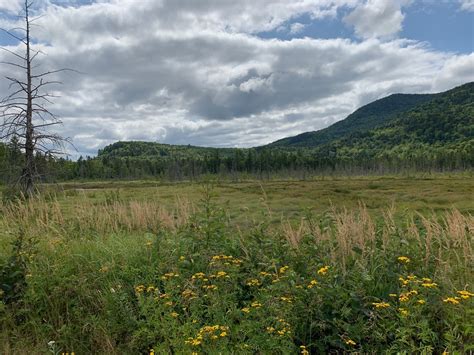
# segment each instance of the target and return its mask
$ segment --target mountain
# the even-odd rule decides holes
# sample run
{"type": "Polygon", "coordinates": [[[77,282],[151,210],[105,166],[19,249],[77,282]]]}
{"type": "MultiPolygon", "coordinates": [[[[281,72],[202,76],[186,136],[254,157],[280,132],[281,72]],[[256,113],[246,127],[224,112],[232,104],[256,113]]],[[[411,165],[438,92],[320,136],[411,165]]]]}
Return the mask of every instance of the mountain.
{"type": "Polygon", "coordinates": [[[429,101],[418,105],[407,111],[390,116],[386,121],[384,125],[368,130],[349,131],[339,139],[331,141],[314,149],[313,154],[320,155],[328,151],[333,152],[335,159],[358,159],[362,160],[367,159],[394,158],[407,160],[414,156],[428,160],[438,159],[441,155],[447,159],[462,159],[474,164],[474,83],[469,83],[443,93],[437,94],[429,101]]]}
{"type": "Polygon", "coordinates": [[[474,168],[474,83],[469,83],[443,93],[427,95],[393,95],[376,101],[357,110],[346,119],[318,132],[310,132],[278,141],[266,146],[245,149],[231,148],[211,148],[181,145],[171,145],[148,142],[117,142],[100,150],[97,159],[81,160],[69,176],[83,178],[133,177],[166,176],[172,179],[194,178],[203,174],[233,174],[237,172],[268,176],[273,173],[291,174],[297,171],[332,172],[336,171],[356,173],[373,172],[399,172],[408,170],[425,171],[465,170],[474,168]]]}
{"type": "Polygon", "coordinates": [[[428,102],[440,94],[394,94],[387,97],[377,100],[358,109],[347,117],[347,118],[319,131],[307,132],[291,137],[284,138],[268,145],[268,147],[316,147],[337,139],[341,138],[350,133],[366,131],[383,125],[391,121],[399,114],[407,111],[421,104],[428,102]]]}

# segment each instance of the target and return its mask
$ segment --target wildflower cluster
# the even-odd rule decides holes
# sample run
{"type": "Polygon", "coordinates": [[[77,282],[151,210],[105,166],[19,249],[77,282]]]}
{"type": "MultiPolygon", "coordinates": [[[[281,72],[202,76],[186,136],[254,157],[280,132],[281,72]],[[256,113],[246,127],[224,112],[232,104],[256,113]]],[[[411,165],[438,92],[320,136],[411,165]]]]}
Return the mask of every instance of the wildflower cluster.
{"type": "Polygon", "coordinates": [[[460,304],[461,301],[466,300],[474,296],[474,294],[466,290],[460,290],[462,291],[457,291],[457,296],[448,297],[444,299],[443,298],[443,302],[455,305],[460,304]]]}
{"type": "Polygon", "coordinates": [[[317,271],[318,275],[319,275],[323,276],[326,275],[329,269],[329,266],[325,266],[321,268],[317,271]]]}
{"type": "Polygon", "coordinates": [[[283,337],[291,334],[291,329],[290,324],[286,321],[284,319],[280,318],[276,323],[274,327],[270,326],[266,328],[267,333],[274,334],[278,335],[279,337],[283,337]]]}
{"type": "Polygon", "coordinates": [[[228,266],[232,265],[239,266],[242,264],[242,260],[232,257],[234,256],[220,255],[216,255],[212,257],[210,264],[212,266],[220,263],[220,264],[228,266]]]}
{"type": "Polygon", "coordinates": [[[246,282],[247,287],[248,286],[253,286],[257,287],[262,285],[261,281],[257,279],[251,279],[246,282]]]}
{"type": "Polygon", "coordinates": [[[172,272],[168,273],[165,273],[161,278],[161,280],[165,281],[170,279],[179,277],[179,274],[172,272]]]}
{"type": "Polygon", "coordinates": [[[211,326],[205,326],[200,329],[196,337],[189,337],[184,343],[195,347],[202,345],[206,341],[214,341],[223,338],[228,337],[229,333],[229,327],[220,325],[215,325],[211,326]]]}
{"type": "Polygon", "coordinates": [[[405,264],[411,263],[409,262],[412,260],[409,260],[411,259],[405,256],[399,256],[397,259],[400,263],[405,264]]]}

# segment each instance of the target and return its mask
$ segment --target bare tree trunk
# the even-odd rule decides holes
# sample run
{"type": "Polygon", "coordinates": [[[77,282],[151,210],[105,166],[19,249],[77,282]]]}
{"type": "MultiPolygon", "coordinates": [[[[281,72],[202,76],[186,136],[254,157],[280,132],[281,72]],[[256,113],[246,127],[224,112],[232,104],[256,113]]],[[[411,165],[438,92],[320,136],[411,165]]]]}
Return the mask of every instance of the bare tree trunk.
{"type": "Polygon", "coordinates": [[[27,88],[26,92],[27,98],[25,144],[25,157],[26,161],[23,179],[23,185],[25,194],[29,197],[33,194],[34,190],[35,165],[34,156],[34,146],[33,137],[34,133],[32,117],[33,115],[33,106],[32,87],[31,68],[30,45],[30,34],[29,11],[29,7],[26,0],[25,5],[26,40],[26,60],[27,88]]]}

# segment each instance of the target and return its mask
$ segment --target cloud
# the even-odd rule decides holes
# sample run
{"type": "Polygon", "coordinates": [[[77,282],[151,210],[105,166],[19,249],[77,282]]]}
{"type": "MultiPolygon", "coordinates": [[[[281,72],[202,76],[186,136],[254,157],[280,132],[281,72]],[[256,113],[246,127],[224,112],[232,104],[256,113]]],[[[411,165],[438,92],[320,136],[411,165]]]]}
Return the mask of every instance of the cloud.
{"type": "Polygon", "coordinates": [[[353,26],[355,31],[356,35],[362,38],[383,37],[392,37],[402,30],[404,15],[401,10],[401,6],[407,3],[407,1],[379,0],[367,0],[367,1],[359,5],[348,15],[343,19],[347,24],[353,26]]]}
{"type": "Polygon", "coordinates": [[[21,0],[0,0],[0,11],[4,11],[12,13],[16,13],[20,11],[21,9],[21,0]]]}
{"type": "Polygon", "coordinates": [[[290,27],[290,34],[297,34],[302,32],[306,26],[305,25],[301,23],[295,22],[296,23],[292,23],[290,27]]]}
{"type": "Polygon", "coordinates": [[[474,0],[459,0],[459,2],[461,5],[461,9],[464,10],[472,12],[474,12],[474,0]]]}
{"type": "MultiPolygon", "coordinates": [[[[199,0],[172,0],[152,1],[112,0],[72,7],[49,5],[44,8],[45,13],[34,33],[47,56],[39,56],[40,70],[71,67],[85,74],[61,73],[54,78],[65,84],[52,88],[59,96],[49,108],[63,118],[61,133],[72,138],[81,154],[95,154],[98,148],[118,140],[145,140],[169,143],[220,146],[253,146],[267,143],[283,137],[322,128],[346,116],[359,106],[395,92],[430,92],[444,90],[474,79],[471,68],[474,64],[473,55],[456,55],[433,51],[416,41],[370,38],[360,41],[345,39],[314,39],[307,37],[292,40],[262,39],[256,33],[286,25],[303,13],[313,16],[330,16],[329,12],[342,7],[351,9],[369,4],[356,1],[264,0],[258,1],[199,0]]],[[[8,92],[7,83],[0,79],[0,93],[8,92]]],[[[0,75],[13,74],[10,69],[0,65],[0,75]]],[[[6,59],[6,53],[0,53],[0,61],[6,59]]]]}

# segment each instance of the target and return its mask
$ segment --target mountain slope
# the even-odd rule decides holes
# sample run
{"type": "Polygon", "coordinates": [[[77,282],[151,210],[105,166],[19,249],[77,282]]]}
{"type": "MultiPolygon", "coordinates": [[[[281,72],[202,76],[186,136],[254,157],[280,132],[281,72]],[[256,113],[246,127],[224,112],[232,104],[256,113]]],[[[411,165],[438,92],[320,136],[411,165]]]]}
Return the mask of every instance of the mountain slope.
{"type": "Polygon", "coordinates": [[[323,156],[329,153],[335,160],[348,161],[360,161],[386,158],[388,159],[409,160],[416,156],[419,159],[433,160],[440,159],[461,159],[467,162],[474,163],[474,83],[469,83],[437,95],[433,99],[410,110],[391,117],[390,121],[383,126],[367,131],[350,132],[343,137],[320,146],[312,150],[313,154],[317,156],[323,156]]]}
{"type": "Polygon", "coordinates": [[[350,133],[361,131],[366,131],[383,125],[389,122],[398,114],[409,110],[421,104],[428,102],[440,94],[394,94],[370,103],[360,108],[343,120],[336,123],[322,130],[310,132],[306,132],[296,136],[281,139],[268,145],[268,147],[316,147],[342,137],[350,133]]]}

